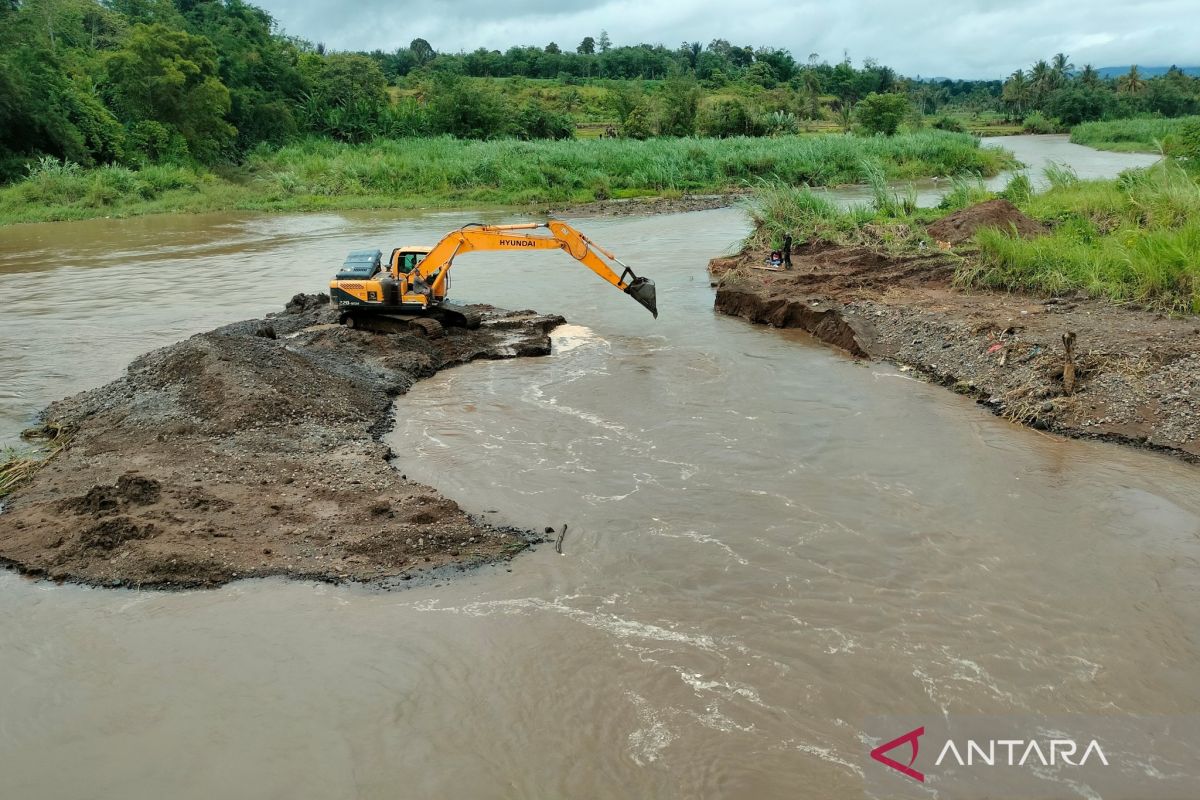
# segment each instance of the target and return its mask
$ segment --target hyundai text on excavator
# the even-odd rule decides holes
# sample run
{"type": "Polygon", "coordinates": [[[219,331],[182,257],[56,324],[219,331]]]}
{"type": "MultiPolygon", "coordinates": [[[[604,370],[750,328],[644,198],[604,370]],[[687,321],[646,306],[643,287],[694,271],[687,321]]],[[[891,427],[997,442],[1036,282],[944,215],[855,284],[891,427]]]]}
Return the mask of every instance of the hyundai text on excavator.
{"type": "Polygon", "coordinates": [[[406,327],[419,329],[429,336],[440,335],[443,326],[478,327],[481,317],[476,311],[448,300],[451,267],[456,256],[474,251],[561,249],[657,316],[656,291],[653,280],[638,276],[614,255],[566,223],[554,219],[546,222],[502,225],[469,224],[444,236],[434,247],[395,247],[385,265],[381,250],[352,251],[330,284],[331,301],[339,308],[339,320],[343,325],[382,331],[399,331],[406,327]],[[619,274],[611,263],[623,269],[619,274]]]}

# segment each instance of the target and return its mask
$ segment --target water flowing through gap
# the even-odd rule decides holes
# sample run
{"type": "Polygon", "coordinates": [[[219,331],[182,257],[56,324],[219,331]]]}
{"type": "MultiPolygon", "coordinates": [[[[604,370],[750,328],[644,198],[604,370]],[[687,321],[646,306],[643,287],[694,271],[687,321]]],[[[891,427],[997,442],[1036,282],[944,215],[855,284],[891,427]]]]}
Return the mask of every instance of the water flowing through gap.
{"type": "MultiPolygon", "coordinates": [[[[704,264],[746,234],[744,214],[730,209],[664,217],[586,220],[579,225],[659,284],[660,319],[597,285],[595,277],[560,257],[469,256],[456,268],[457,298],[564,313],[550,358],[470,364],[425,380],[398,401],[391,444],[401,470],[498,523],[569,528],[560,556],[547,544],[513,562],[400,593],[261,580],[212,591],[166,594],[59,587],[2,574],[0,769],[12,796],[447,796],[795,796],[856,796],[863,791],[863,717],[883,712],[1160,714],[1199,708],[1200,508],[1193,466],[1119,447],[1053,439],[988,416],[972,403],[882,364],[857,364],[795,332],[768,330],[714,315],[704,264]]],[[[18,265],[34,234],[18,231],[0,262],[0,290],[10,302],[0,328],[22,402],[2,399],[6,435],[47,399],[113,378],[132,355],[189,333],[270,309],[292,292],[319,287],[343,252],[363,243],[425,241],[479,214],[357,214],[280,218],[155,218],[122,222],[49,270],[18,265]],[[93,304],[45,305],[51,284],[86,287],[93,304]],[[147,296],[121,295],[131,274],[146,280],[147,296]],[[233,294],[230,284],[261,281],[261,297],[233,294]]]]}

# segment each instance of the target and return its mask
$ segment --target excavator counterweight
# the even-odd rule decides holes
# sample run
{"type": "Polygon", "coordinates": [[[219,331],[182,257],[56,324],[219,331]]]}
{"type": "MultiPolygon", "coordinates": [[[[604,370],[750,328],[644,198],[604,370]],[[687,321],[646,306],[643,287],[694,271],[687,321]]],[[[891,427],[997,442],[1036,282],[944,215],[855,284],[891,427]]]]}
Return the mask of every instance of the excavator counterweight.
{"type": "MultiPolygon", "coordinates": [[[[479,313],[449,301],[450,273],[455,257],[467,252],[505,250],[526,252],[531,250],[560,249],[657,316],[656,287],[651,279],[638,276],[614,255],[565,222],[550,219],[546,222],[503,225],[469,224],[446,235],[433,247],[397,247],[385,264],[380,250],[353,251],[330,284],[331,301],[339,307],[342,324],[378,330],[395,330],[397,325],[430,318],[449,326],[478,327],[479,313]],[[388,322],[378,318],[386,314],[388,322]]],[[[412,326],[416,330],[426,331],[430,326],[424,324],[412,326]]]]}

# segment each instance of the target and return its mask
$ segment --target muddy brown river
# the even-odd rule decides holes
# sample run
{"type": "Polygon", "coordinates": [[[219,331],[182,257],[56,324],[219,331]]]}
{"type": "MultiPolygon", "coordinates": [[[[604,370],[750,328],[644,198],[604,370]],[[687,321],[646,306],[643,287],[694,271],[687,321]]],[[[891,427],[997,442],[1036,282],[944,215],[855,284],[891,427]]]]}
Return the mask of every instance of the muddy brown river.
{"type": "MultiPolygon", "coordinates": [[[[17,798],[834,797],[890,796],[871,787],[869,716],[1195,715],[1200,712],[1200,499],[1197,468],[1152,453],[1054,438],[1009,424],[888,364],[859,365],[795,332],[771,330],[714,315],[704,265],[747,233],[744,213],[728,209],[648,218],[582,219],[579,227],[659,283],[659,320],[559,254],[465,256],[455,270],[456,298],[559,312],[568,318],[548,358],[474,364],[439,374],[399,399],[391,442],[403,470],[490,519],[528,527],[569,524],[561,556],[546,544],[508,564],[401,591],[252,580],[211,591],[160,593],[58,586],[0,574],[0,795],[17,798]]],[[[277,308],[292,293],[319,289],[346,250],[432,241],[450,228],[497,214],[441,213],[405,216],[386,213],[165,217],[0,229],[0,440],[9,442],[45,401],[114,378],[133,355],[203,329],[277,308]]],[[[1103,796],[1049,775],[1045,796],[1103,796]]],[[[1112,171],[1138,157],[1103,155],[1112,171]]]]}

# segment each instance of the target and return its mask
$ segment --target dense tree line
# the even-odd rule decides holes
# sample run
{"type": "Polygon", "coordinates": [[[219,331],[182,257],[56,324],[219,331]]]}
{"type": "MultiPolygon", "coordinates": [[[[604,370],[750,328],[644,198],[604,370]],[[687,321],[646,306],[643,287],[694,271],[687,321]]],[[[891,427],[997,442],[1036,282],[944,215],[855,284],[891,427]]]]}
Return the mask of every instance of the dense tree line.
{"type": "Polygon", "coordinates": [[[1066,54],[1058,53],[1050,61],[1040,60],[1027,70],[1018,69],[1003,83],[1001,99],[1003,109],[1015,118],[1026,118],[1035,112],[1051,125],[1071,126],[1083,122],[1148,114],[1175,117],[1200,113],[1200,79],[1192,78],[1176,67],[1172,67],[1163,75],[1146,79],[1135,64],[1126,74],[1113,78],[1105,78],[1090,64],[1077,70],[1066,54]]]}
{"type": "MultiPolygon", "coordinates": [[[[321,135],[352,143],[380,136],[452,135],[463,138],[563,138],[572,136],[586,91],[603,96],[603,108],[587,111],[624,137],[769,135],[794,131],[802,120],[828,120],[888,135],[915,112],[932,115],[942,109],[999,110],[1022,119],[1036,111],[1066,123],[1141,112],[1169,115],[1197,113],[1200,82],[1176,71],[1147,80],[1134,69],[1121,79],[1105,80],[1089,67],[1076,72],[1064,55],[1017,72],[1005,82],[907,79],[871,60],[855,67],[847,56],[832,65],[813,53],[801,63],[784,49],[738,45],[720,38],[705,44],[615,46],[604,31],[569,48],[556,43],[460,53],[439,52],[422,37],[390,52],[327,52],[325,47],[284,35],[270,15],[243,0],[0,0],[0,181],[19,176],[30,161],[44,154],[82,165],[237,161],[256,145],[276,146],[303,135],[321,135]],[[561,91],[520,90],[527,79],[547,79],[561,91]]],[[[938,125],[955,127],[948,117],[938,125]]]]}
{"type": "Polygon", "coordinates": [[[558,103],[527,96],[517,101],[479,78],[553,78],[564,85],[603,81],[610,115],[625,136],[765,134],[790,130],[798,117],[820,118],[830,104],[847,119],[855,103],[873,92],[892,92],[901,86],[893,70],[870,62],[857,69],[847,59],[832,66],[814,56],[802,66],[785,50],[735,45],[723,39],[668,48],[657,45],[614,46],[606,33],[584,38],[573,50],[553,44],[468,53],[439,53],[422,37],[390,53],[339,53],[284,35],[266,12],[241,0],[0,0],[0,178],[13,178],[32,157],[47,154],[83,165],[235,160],[260,143],[276,145],[308,133],[354,142],[377,136],[448,135],[470,138],[561,138],[573,135],[570,94],[558,103]],[[774,93],[751,103],[737,95],[701,112],[701,95],[735,83],[742,90],[774,93]]]}
{"type": "MultiPolygon", "coordinates": [[[[302,134],[324,134],[350,142],[381,135],[448,134],[463,136],[565,137],[574,131],[568,115],[540,105],[501,110],[495,97],[479,97],[454,74],[428,74],[428,90],[420,103],[395,104],[389,96],[388,78],[377,59],[361,53],[327,53],[323,47],[284,36],[266,11],[237,0],[0,0],[0,180],[17,176],[32,157],[47,154],[82,165],[234,160],[258,143],[279,144],[302,134]]],[[[432,60],[432,53],[422,53],[415,42],[411,50],[418,62],[432,60]]]]}

